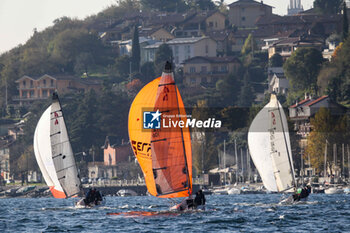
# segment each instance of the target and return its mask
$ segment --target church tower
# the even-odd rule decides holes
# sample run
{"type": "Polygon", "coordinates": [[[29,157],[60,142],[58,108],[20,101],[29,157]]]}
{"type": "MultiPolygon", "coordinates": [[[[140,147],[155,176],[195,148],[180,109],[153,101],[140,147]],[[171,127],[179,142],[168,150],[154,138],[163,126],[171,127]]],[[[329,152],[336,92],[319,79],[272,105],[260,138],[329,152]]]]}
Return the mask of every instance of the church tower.
{"type": "Polygon", "coordinates": [[[288,8],[288,15],[293,15],[298,14],[298,13],[303,11],[303,6],[301,4],[301,0],[290,0],[290,4],[288,8]]]}

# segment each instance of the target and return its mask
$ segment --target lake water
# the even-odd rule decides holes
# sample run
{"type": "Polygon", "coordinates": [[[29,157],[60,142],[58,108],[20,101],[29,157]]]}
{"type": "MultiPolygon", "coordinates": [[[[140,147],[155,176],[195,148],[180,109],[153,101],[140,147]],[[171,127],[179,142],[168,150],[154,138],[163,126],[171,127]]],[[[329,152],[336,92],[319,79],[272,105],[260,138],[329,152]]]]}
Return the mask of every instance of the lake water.
{"type": "Polygon", "coordinates": [[[171,201],[167,199],[161,199],[146,196],[130,197],[106,197],[106,206],[93,209],[77,209],[73,207],[73,200],[46,198],[22,198],[0,199],[0,232],[137,232],[294,232],[350,232],[350,195],[334,195],[312,194],[307,202],[291,205],[281,205],[277,204],[281,199],[282,195],[276,194],[247,195],[207,196],[207,210],[202,212],[187,212],[176,214],[166,211],[171,205],[171,201]],[[107,215],[111,213],[129,212],[131,211],[142,211],[146,213],[157,213],[156,215],[146,216],[107,215]]]}

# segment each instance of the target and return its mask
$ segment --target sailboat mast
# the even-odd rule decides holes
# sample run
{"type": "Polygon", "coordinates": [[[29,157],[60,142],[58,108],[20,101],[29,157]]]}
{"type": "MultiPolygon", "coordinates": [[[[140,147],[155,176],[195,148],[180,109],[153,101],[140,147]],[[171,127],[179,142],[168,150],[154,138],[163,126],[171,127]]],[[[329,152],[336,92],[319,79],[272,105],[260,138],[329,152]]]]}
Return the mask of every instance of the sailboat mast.
{"type": "Polygon", "coordinates": [[[281,111],[278,103],[277,102],[277,106],[279,114],[281,121],[281,125],[284,138],[285,145],[288,157],[288,159],[290,167],[292,174],[293,182],[293,186],[296,188],[295,174],[292,163],[291,158],[291,154],[288,148],[287,141],[286,137],[283,123],[282,118],[281,111]]]}

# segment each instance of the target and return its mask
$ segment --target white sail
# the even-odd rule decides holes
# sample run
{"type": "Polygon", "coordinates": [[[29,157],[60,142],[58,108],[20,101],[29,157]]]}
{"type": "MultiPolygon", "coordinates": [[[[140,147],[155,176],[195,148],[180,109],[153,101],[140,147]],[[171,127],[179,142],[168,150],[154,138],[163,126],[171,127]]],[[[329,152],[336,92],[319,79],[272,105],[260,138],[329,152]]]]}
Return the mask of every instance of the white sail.
{"type": "Polygon", "coordinates": [[[75,161],[74,156],[71,145],[69,139],[60,104],[57,96],[53,98],[53,102],[51,106],[50,131],[51,141],[52,156],[56,171],[58,179],[67,197],[71,197],[80,193],[80,180],[75,161]]]}
{"type": "Polygon", "coordinates": [[[50,136],[50,120],[51,106],[49,106],[43,114],[40,119],[36,127],[34,138],[34,143],[33,143],[35,155],[37,162],[42,173],[44,179],[46,183],[50,188],[51,192],[53,193],[54,197],[61,198],[65,197],[63,190],[58,180],[57,176],[52,157],[51,149],[50,136]]]}
{"type": "Polygon", "coordinates": [[[282,108],[275,95],[272,93],[270,101],[258,114],[253,121],[250,127],[248,135],[248,144],[252,159],[255,165],[256,166],[266,188],[270,191],[283,191],[294,187],[294,173],[293,162],[291,152],[290,140],[288,130],[287,120],[282,108]]]}

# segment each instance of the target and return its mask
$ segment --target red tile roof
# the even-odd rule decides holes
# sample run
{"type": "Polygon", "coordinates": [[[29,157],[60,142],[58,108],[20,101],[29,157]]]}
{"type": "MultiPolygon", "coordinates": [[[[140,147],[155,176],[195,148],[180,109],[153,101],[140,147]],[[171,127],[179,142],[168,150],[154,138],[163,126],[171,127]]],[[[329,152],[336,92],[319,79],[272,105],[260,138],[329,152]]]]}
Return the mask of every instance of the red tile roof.
{"type": "Polygon", "coordinates": [[[305,99],[301,101],[296,104],[295,104],[291,106],[290,107],[290,108],[294,108],[303,104],[309,101],[311,101],[311,99],[305,99]]]}
{"type": "Polygon", "coordinates": [[[328,98],[328,95],[326,95],[321,97],[320,97],[317,99],[305,105],[306,106],[310,106],[327,98],[328,98]]]}

